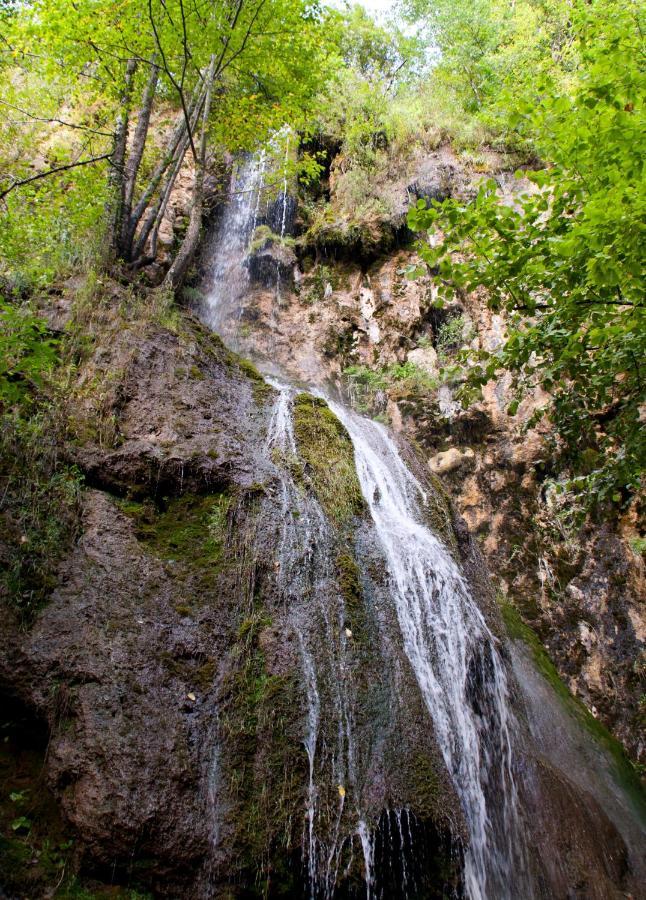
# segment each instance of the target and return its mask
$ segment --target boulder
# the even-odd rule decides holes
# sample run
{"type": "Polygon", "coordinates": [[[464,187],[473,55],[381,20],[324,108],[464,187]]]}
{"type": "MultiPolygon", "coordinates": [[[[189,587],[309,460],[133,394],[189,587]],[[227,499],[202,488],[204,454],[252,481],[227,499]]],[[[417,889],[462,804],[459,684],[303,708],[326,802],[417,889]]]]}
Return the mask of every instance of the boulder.
{"type": "Polygon", "coordinates": [[[429,467],[434,474],[443,475],[472,464],[475,458],[475,452],[470,448],[466,448],[462,451],[455,448],[452,448],[438,453],[429,460],[429,467]]]}

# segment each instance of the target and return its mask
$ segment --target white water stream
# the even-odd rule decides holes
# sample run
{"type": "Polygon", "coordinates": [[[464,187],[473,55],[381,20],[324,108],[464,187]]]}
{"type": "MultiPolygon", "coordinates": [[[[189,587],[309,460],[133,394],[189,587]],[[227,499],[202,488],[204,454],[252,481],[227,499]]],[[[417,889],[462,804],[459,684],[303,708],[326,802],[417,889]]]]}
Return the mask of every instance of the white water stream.
{"type": "MultiPolygon", "coordinates": [[[[279,478],[281,531],[276,552],[280,593],[286,607],[298,610],[303,598],[313,595],[313,603],[306,606],[294,621],[302,662],[307,701],[307,730],[303,741],[307,755],[309,768],[306,819],[306,836],[308,880],[312,897],[333,898],[345,839],[340,830],[345,805],[346,787],[352,786],[354,801],[358,798],[355,745],[351,701],[346,673],[348,646],[343,623],[345,619],[342,596],[338,595],[337,619],[329,607],[325,587],[334,581],[333,553],[334,537],[321,507],[314,498],[306,497],[298,487],[291,473],[291,465],[299,459],[293,424],[292,405],[295,389],[272,378],[267,381],[278,391],[269,420],[266,448],[278,466],[279,478]],[[333,660],[333,668],[337,676],[332,687],[334,699],[336,744],[333,765],[337,807],[333,834],[323,839],[317,835],[316,821],[319,804],[316,776],[321,710],[319,684],[322,674],[317,665],[314,642],[320,643],[322,637],[333,660]],[[312,620],[315,610],[323,625],[323,635],[317,633],[312,620]]],[[[360,808],[356,808],[356,832],[361,844],[366,875],[367,900],[371,898],[374,862],[373,837],[360,808]]]]}
{"type": "Polygon", "coordinates": [[[391,588],[405,649],[434,724],[435,735],[464,810],[471,840],[465,858],[465,882],[470,899],[511,897],[519,864],[523,863],[511,755],[510,718],[506,677],[493,637],[471,595],[469,588],[449,551],[423,521],[424,490],[406,466],[385,427],[360,416],[337,403],[328,400],[330,408],[344,424],[353,441],[358,476],[387,560],[391,588]]]}
{"type": "MultiPolygon", "coordinates": [[[[385,428],[328,399],[328,405],[345,426],[352,440],[359,479],[382,549],[404,649],[424,699],[442,756],[461,802],[469,834],[464,875],[466,891],[471,900],[516,900],[532,896],[526,885],[520,888],[525,862],[512,767],[511,728],[506,675],[495,641],[451,553],[425,522],[425,494],[385,428]]],[[[267,160],[263,152],[240,167],[231,201],[223,215],[213,257],[213,283],[203,315],[207,324],[235,346],[237,337],[231,323],[239,321],[249,280],[244,258],[258,218],[267,160]]],[[[278,553],[280,583],[284,597],[297,601],[303,590],[302,571],[329,541],[329,526],[317,503],[305,503],[289,473],[288,458],[297,456],[291,412],[293,389],[275,383],[278,393],[269,424],[266,453],[282,458],[281,495],[283,525],[278,553]]],[[[304,744],[309,763],[309,779],[305,817],[305,840],[312,897],[333,897],[340,857],[339,842],[318,843],[316,829],[317,804],[316,763],[321,713],[317,670],[305,625],[298,632],[308,706],[304,744]]],[[[337,664],[338,746],[335,755],[335,776],[340,786],[356,781],[351,705],[346,695],[345,652],[342,627],[340,643],[331,651],[337,664]]],[[[356,832],[363,852],[367,899],[372,897],[375,835],[360,809],[356,809],[356,832]]],[[[328,579],[327,561],[317,562],[319,579],[328,579]]],[[[345,791],[339,791],[337,829],[343,813],[345,791]]],[[[340,631],[326,621],[327,641],[340,631]]],[[[283,191],[282,229],[285,225],[287,182],[283,191]]],[[[396,819],[401,830],[402,814],[396,819]]]]}

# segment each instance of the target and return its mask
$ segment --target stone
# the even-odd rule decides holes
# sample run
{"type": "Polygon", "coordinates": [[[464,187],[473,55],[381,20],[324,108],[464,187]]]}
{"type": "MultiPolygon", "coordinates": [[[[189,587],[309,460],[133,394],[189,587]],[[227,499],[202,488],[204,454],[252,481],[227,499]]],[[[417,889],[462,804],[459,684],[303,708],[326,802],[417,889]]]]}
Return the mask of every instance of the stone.
{"type": "Polygon", "coordinates": [[[454,471],[472,463],[475,458],[475,452],[470,448],[466,448],[461,451],[456,448],[451,448],[445,451],[440,452],[429,460],[429,467],[434,474],[439,475],[443,475],[454,471]]]}
{"type": "Polygon", "coordinates": [[[410,351],[407,356],[407,361],[412,363],[427,373],[432,376],[439,376],[439,366],[437,352],[431,345],[427,347],[418,347],[410,351]]]}
{"type": "Polygon", "coordinates": [[[249,272],[252,279],[266,287],[275,286],[278,277],[282,283],[290,283],[296,262],[296,255],[290,247],[277,242],[267,242],[264,246],[258,249],[251,254],[248,261],[249,272]]]}

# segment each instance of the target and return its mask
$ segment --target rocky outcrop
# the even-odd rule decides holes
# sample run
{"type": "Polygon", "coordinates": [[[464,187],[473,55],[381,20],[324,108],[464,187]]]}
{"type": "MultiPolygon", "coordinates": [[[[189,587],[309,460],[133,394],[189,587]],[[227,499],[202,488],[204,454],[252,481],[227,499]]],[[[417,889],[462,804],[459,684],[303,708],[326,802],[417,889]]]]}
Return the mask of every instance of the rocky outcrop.
{"type": "Polygon", "coordinates": [[[291,286],[294,269],[296,262],[296,256],[292,248],[287,244],[279,239],[275,240],[271,237],[263,241],[250,253],[247,263],[252,280],[259,283],[268,288],[276,288],[276,286],[291,286]]]}
{"type": "MultiPolygon", "coordinates": [[[[277,305],[270,291],[254,288],[245,305],[243,351],[278,363],[285,371],[309,383],[334,380],[361,410],[390,420],[392,426],[415,440],[425,450],[432,470],[443,475],[446,487],[477,538],[502,595],[513,601],[547,646],[568,686],[624,743],[634,759],[642,760],[646,747],[641,710],[645,621],[642,601],[644,572],[642,554],[632,548],[639,503],[635,502],[622,523],[599,525],[589,520],[578,522],[569,493],[559,499],[553,488],[564,464],[548,422],[526,429],[531,416],[548,399],[537,392],[523,400],[514,416],[507,413],[515,392],[508,377],[485,386],[482,400],[463,410],[455,398],[459,383],[439,371],[454,364],[457,350],[467,345],[495,348],[503,339],[505,322],[476,294],[439,309],[435,304],[438,283],[432,274],[411,281],[405,273],[420,264],[414,252],[391,239],[373,238],[370,253],[351,242],[347,253],[310,233],[301,249],[301,261],[294,271],[295,290],[283,293],[277,305]]],[[[426,197],[469,196],[482,175],[442,146],[383,188],[402,205],[387,226],[396,229],[412,196],[426,197]]],[[[504,172],[505,159],[492,155],[478,166],[497,179],[503,196],[511,204],[520,185],[504,172]]],[[[334,229],[334,197],[327,228],[334,229]]],[[[373,221],[364,221],[365,235],[372,233],[373,221]]],[[[351,226],[360,234],[361,221],[351,226]]]]}
{"type": "MultiPolygon", "coordinates": [[[[70,382],[63,454],[85,477],[78,530],[70,529],[46,601],[25,629],[8,602],[0,606],[0,693],[38,725],[42,766],[49,795],[62,816],[63,872],[170,897],[304,896],[312,873],[346,897],[364,895],[365,821],[370,825],[376,892],[395,897],[405,875],[425,898],[460,894],[466,833],[463,813],[436,743],[425,703],[403,648],[378,541],[359,488],[349,434],[323,401],[305,392],[292,397],[293,441],[281,441],[279,397],[252,366],[158,293],[137,296],[110,282],[83,312],[76,297],[56,304],[57,329],[84,313],[88,338],[70,382]]],[[[405,247],[375,260],[375,246],[357,258],[324,259],[314,244],[299,260],[285,253],[284,291],[260,277],[249,289],[238,334],[242,350],[309,384],[331,382],[366,412],[392,422],[403,456],[425,493],[425,514],[461,565],[498,644],[505,646],[503,622],[476,540],[508,600],[507,629],[535,655],[528,669],[519,644],[500,651],[511,672],[518,746],[517,776],[529,835],[527,856],[543,896],[606,897],[639,890],[639,831],[617,785],[632,777],[620,750],[582,706],[555,713],[567,692],[539,647],[508,610],[534,623],[572,689],[638,753],[634,709],[617,702],[635,696],[634,661],[643,633],[637,598],[639,567],[614,529],[569,532],[544,481],[550,469],[548,430],[521,431],[507,414],[509,384],[489,385],[482,402],[462,412],[442,371],[461,344],[499,341],[504,325],[475,298],[438,311],[434,277],[406,278],[417,257],[405,247]],[[576,768],[587,743],[586,779],[576,768]],[[464,517],[454,516],[447,493],[464,517]]],[[[432,159],[414,190],[437,192],[458,166],[440,154],[432,159]]],[[[11,896],[47,896],[57,879],[27,882],[17,865],[2,884],[11,896]]],[[[2,835],[11,833],[10,811],[0,804],[2,835]]],[[[40,855],[50,832],[34,823],[40,855]]],[[[532,397],[519,412],[525,421],[540,398],[532,397]]]]}
{"type": "MultiPolygon", "coordinates": [[[[216,704],[230,661],[230,650],[245,610],[246,589],[238,579],[254,571],[254,562],[238,564],[262,467],[250,448],[258,446],[270,390],[251,366],[236,358],[188,316],[176,317],[173,331],[141,316],[124,326],[115,308],[104,317],[101,342],[82,367],[67,408],[72,438],[65,451],[85,473],[80,539],[57,569],[55,589],[27,632],[5,602],[1,608],[0,687],[2,695],[48,724],[47,784],[60,804],[68,834],[73,837],[77,864],[85,874],[124,884],[144,884],[167,896],[191,893],[208,856],[212,819],[206,786],[215,754],[216,704]],[[97,407],[111,425],[110,433],[101,428],[97,407]]],[[[23,897],[19,874],[5,887],[23,897]]]]}
{"type": "MultiPolygon", "coordinates": [[[[233,354],[188,315],[156,310],[154,297],[124,320],[120,311],[121,291],[107,287],[93,348],[81,364],[68,401],[69,440],[64,451],[85,474],[79,535],[53,574],[54,588],[26,630],[6,601],[0,608],[0,693],[47,730],[44,780],[62,815],[64,837],[74,839],[64,871],[77,871],[81,878],[153,891],[156,896],[248,896],[258,882],[302,896],[308,874],[304,865],[308,795],[308,685],[303,675],[302,648],[310,647],[320,686],[320,742],[317,757],[317,839],[338,857],[340,889],[356,895],[363,878],[354,804],[361,803],[375,829],[377,878],[386,885],[391,877],[393,810],[406,809],[408,835],[396,854],[434,897],[435,885],[460,882],[459,845],[465,835],[459,806],[430,730],[422,698],[395,639],[397,624],[383,599],[383,577],[354,471],[352,446],[344,429],[323,403],[305,394],[294,404],[298,458],[282,459],[265,444],[275,395],[251,365],[233,354]],[[316,537],[300,531],[287,541],[282,479],[290,477],[304,522],[326,513],[316,537]],[[348,724],[363,780],[338,775],[339,753],[347,754],[348,724]],[[284,595],[282,542],[305,541],[284,595]],[[338,680],[338,621],[349,634],[343,687],[338,680]],[[334,440],[320,437],[326,427],[334,440]]],[[[3,882],[11,896],[24,896],[26,881],[18,866],[3,882]]],[[[44,879],[29,888],[30,896],[45,896],[52,885],[44,879]]],[[[46,823],[36,818],[39,841],[50,841],[46,823]]],[[[466,560],[473,548],[461,541],[466,560]]]]}

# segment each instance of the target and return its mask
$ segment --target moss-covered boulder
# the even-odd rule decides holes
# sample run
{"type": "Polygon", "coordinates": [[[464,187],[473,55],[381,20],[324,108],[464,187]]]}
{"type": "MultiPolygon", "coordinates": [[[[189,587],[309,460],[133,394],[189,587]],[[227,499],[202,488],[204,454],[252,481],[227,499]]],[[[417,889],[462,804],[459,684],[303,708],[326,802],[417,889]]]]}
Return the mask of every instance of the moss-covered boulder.
{"type": "Polygon", "coordinates": [[[323,508],[333,521],[339,525],[348,524],[354,516],[361,515],[365,512],[365,505],[355,467],[353,445],[345,428],[322,399],[303,393],[294,399],[294,427],[299,453],[306,464],[305,474],[323,508]]]}

